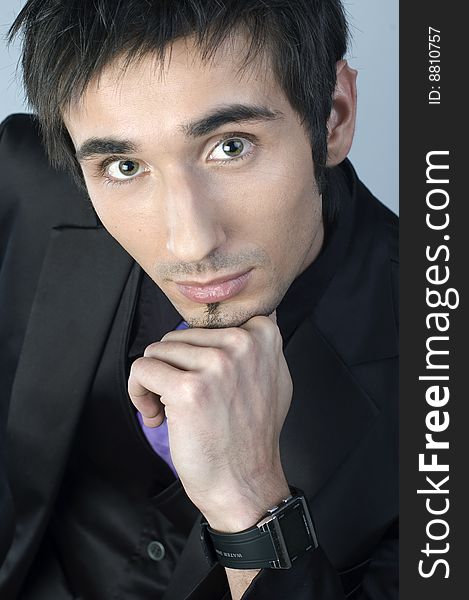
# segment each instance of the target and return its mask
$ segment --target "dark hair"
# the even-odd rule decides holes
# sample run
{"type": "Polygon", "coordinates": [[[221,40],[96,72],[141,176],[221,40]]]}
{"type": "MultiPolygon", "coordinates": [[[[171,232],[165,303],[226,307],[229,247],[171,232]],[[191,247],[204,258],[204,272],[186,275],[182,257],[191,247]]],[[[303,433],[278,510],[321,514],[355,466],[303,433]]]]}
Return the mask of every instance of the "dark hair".
{"type": "Polygon", "coordinates": [[[347,27],[341,0],[28,0],[10,29],[9,40],[23,32],[22,68],[24,85],[29,103],[38,116],[46,149],[53,165],[71,169],[77,179],[81,180],[81,171],[74,155],[73,146],[61,116],[63,110],[84,92],[88,83],[120,54],[130,61],[153,52],[162,60],[174,39],[193,35],[203,58],[208,60],[229,35],[240,30],[247,33],[249,42],[244,67],[261,52],[268,57],[277,81],[309,132],[317,181],[320,190],[324,189],[327,154],[327,121],[330,114],[336,81],[336,62],[344,56],[347,44],[347,27]]]}

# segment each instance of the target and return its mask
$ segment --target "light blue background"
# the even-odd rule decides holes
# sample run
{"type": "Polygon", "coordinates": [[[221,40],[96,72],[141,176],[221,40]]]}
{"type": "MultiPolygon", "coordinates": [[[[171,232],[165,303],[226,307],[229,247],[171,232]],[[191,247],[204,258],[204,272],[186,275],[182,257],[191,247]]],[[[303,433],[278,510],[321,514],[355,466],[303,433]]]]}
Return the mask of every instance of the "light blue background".
{"type": "MultiPolygon", "coordinates": [[[[397,213],[398,210],[398,0],[358,0],[344,2],[349,18],[352,35],[352,40],[348,56],[350,64],[359,71],[358,82],[359,101],[356,134],[350,157],[362,179],[376,196],[397,213]]],[[[0,0],[0,120],[13,112],[20,112],[25,110],[19,77],[15,77],[15,71],[20,49],[16,46],[7,49],[4,39],[9,26],[23,5],[25,0],[0,0]]]]}

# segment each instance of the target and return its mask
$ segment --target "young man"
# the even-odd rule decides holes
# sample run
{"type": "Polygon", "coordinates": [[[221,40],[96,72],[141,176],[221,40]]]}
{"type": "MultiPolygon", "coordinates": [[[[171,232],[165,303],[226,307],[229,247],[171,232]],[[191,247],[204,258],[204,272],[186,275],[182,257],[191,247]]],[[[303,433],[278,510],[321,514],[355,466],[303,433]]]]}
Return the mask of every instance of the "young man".
{"type": "Polygon", "coordinates": [[[11,392],[7,447],[12,492],[17,510],[16,536],[0,573],[0,592],[8,598],[55,599],[161,598],[326,599],[396,597],[397,562],[396,321],[396,218],[363,187],[346,159],[355,129],[355,72],[345,63],[346,27],[340,2],[333,0],[281,2],[271,0],[147,2],[29,0],[12,29],[24,33],[23,69],[27,94],[37,114],[47,152],[55,165],[68,166],[88,192],[91,206],[65,176],[49,169],[37,138],[36,119],[16,116],[4,123],[1,157],[5,175],[2,220],[7,241],[1,276],[8,316],[1,329],[11,342],[2,363],[11,392]]]}

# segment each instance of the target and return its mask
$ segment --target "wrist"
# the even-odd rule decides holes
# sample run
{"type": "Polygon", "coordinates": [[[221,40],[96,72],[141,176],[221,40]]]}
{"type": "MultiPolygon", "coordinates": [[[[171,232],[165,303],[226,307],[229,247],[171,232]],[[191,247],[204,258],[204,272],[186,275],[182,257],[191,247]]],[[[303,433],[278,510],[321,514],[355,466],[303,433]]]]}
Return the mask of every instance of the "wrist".
{"type": "Polygon", "coordinates": [[[243,492],[231,493],[227,493],[218,506],[202,511],[210,527],[217,531],[227,533],[234,533],[242,531],[255,525],[264,517],[268,510],[279,503],[290,495],[290,489],[284,477],[280,480],[266,484],[257,491],[251,489],[243,492]]]}
{"type": "Polygon", "coordinates": [[[222,532],[214,530],[203,517],[201,521],[201,541],[206,558],[210,564],[219,563],[228,568],[241,570],[245,572],[254,569],[289,569],[298,556],[308,551],[318,547],[317,537],[306,499],[302,491],[292,487],[287,497],[274,506],[267,510],[267,514],[254,525],[238,532],[222,532]]]}

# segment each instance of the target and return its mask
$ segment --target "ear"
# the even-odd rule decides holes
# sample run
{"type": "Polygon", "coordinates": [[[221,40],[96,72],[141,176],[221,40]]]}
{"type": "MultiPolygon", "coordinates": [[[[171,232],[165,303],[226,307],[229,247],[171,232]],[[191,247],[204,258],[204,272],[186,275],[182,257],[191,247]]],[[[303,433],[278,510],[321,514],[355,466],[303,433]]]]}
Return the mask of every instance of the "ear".
{"type": "Polygon", "coordinates": [[[337,75],[337,81],[335,91],[333,97],[333,103],[331,113],[327,123],[328,135],[328,156],[326,164],[329,167],[333,167],[343,161],[349,153],[353,138],[355,128],[356,114],[356,102],[357,98],[356,83],[357,71],[349,67],[345,60],[339,60],[336,65],[337,75]]]}

